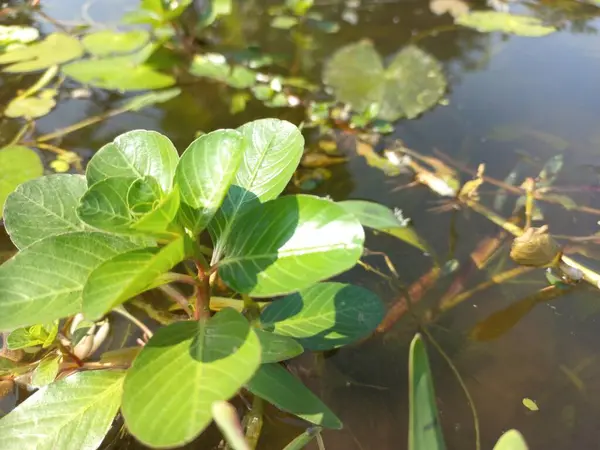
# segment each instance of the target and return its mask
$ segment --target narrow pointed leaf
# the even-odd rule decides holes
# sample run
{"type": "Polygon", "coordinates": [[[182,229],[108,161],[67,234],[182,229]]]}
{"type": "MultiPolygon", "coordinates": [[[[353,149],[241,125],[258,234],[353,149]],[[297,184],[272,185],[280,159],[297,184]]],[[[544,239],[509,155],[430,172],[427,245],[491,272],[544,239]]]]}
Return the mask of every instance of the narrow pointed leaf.
{"type": "Polygon", "coordinates": [[[322,282],[281,299],[273,301],[261,312],[260,323],[263,328],[278,334],[295,338],[304,348],[316,351],[324,351],[343,346],[369,335],[379,324],[384,316],[385,310],[382,302],[377,295],[362,287],[334,282],[322,282]]]}
{"type": "Polygon", "coordinates": [[[221,205],[241,163],[246,147],[245,140],[239,131],[232,130],[219,130],[201,136],[190,144],[180,159],[175,176],[181,190],[181,198],[185,208],[183,217],[186,225],[191,231],[197,234],[205,228],[221,205]]]}
{"type": "Polygon", "coordinates": [[[79,372],[39,390],[28,398],[11,412],[0,420],[0,447],[4,450],[67,450],[98,449],[111,425],[120,405],[124,371],[103,370],[79,372]]]}
{"type": "Polygon", "coordinates": [[[81,310],[81,296],[84,285],[90,273],[105,261],[120,253],[125,252],[137,247],[130,241],[117,236],[94,232],[74,232],[50,237],[35,243],[20,252],[0,267],[0,330],[7,330],[37,323],[45,323],[77,313],[81,310]]]}
{"type": "Polygon", "coordinates": [[[520,432],[514,429],[511,429],[502,435],[492,450],[528,450],[529,447],[527,445],[524,438],[520,432]]]}
{"type": "Polygon", "coordinates": [[[34,179],[43,175],[43,165],[37,153],[27,147],[21,146],[9,146],[0,149],[0,219],[2,219],[5,202],[10,193],[14,191],[20,184],[29,180],[34,179]]]}
{"type": "Polygon", "coordinates": [[[283,450],[302,450],[321,432],[322,428],[320,427],[310,427],[303,433],[299,435],[295,438],[288,444],[286,446],[283,450]]]}
{"type": "Polygon", "coordinates": [[[20,249],[44,238],[69,232],[83,231],[89,227],[77,216],[77,210],[82,196],[87,189],[85,177],[80,175],[58,174],[35,179],[22,184],[7,198],[5,209],[5,227],[10,236],[13,243],[20,249]]]}
{"type": "Polygon", "coordinates": [[[268,401],[278,408],[295,415],[309,422],[326,428],[341,429],[343,425],[337,416],[315,395],[299,380],[279,364],[262,364],[246,387],[252,393],[268,401]]]}
{"type": "Polygon", "coordinates": [[[113,308],[152,286],[157,277],[168,271],[177,264],[182,261],[191,253],[189,239],[181,237],[161,248],[155,247],[140,249],[120,254],[98,266],[89,276],[83,291],[83,313],[88,320],[96,320],[113,308]]]}
{"type": "Polygon", "coordinates": [[[295,357],[303,353],[304,349],[295,339],[285,336],[276,334],[259,328],[254,330],[259,339],[262,351],[261,356],[261,363],[272,363],[287,360],[295,357]]]}
{"type": "Polygon", "coordinates": [[[122,409],[128,429],[142,443],[159,448],[179,446],[191,441],[209,425],[212,419],[212,404],[217,401],[230,399],[250,379],[260,364],[260,344],[246,319],[239,313],[231,309],[224,309],[206,322],[187,321],[175,323],[159,329],[144,347],[129,370],[125,381],[122,409]]]}
{"type": "Polygon", "coordinates": [[[232,228],[226,256],[219,264],[219,273],[223,281],[234,290],[258,297],[268,297],[293,292],[340,273],[354,266],[363,252],[364,230],[356,218],[331,201],[308,195],[284,196],[253,207],[237,221],[232,228]]]}

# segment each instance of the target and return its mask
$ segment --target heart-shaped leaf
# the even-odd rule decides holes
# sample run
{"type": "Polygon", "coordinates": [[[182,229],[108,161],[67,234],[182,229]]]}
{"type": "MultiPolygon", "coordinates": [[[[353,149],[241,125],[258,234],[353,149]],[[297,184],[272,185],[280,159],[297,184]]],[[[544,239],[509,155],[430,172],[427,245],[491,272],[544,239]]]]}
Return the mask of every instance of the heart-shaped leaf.
{"type": "Polygon", "coordinates": [[[143,46],[149,40],[150,36],[148,32],[144,30],[134,30],[127,32],[117,32],[109,30],[104,30],[88,34],[81,40],[87,51],[96,56],[106,56],[110,54],[129,53],[143,46]]]}
{"type": "Polygon", "coordinates": [[[280,409],[298,416],[307,421],[326,428],[341,429],[343,424],[334,413],[300,381],[279,364],[262,364],[259,369],[247,385],[247,389],[254,394],[268,401],[280,409]]]}
{"type": "Polygon", "coordinates": [[[19,47],[0,55],[0,64],[14,63],[4,69],[5,72],[19,73],[20,72],[33,72],[66,62],[79,57],[83,54],[83,48],[78,39],[67,34],[61,33],[52,33],[46,37],[43,41],[32,44],[26,47],[19,47]]]}
{"type": "Polygon", "coordinates": [[[108,370],[79,372],[39,390],[28,398],[7,415],[0,420],[0,448],[7,450],[21,450],[25,448],[33,450],[65,450],[98,449],[111,426],[120,404],[124,371],[108,370]]]}
{"type": "Polygon", "coordinates": [[[275,333],[295,338],[305,348],[317,351],[325,351],[345,345],[367,336],[377,327],[383,318],[385,311],[383,304],[377,295],[362,287],[334,282],[324,282],[312,286],[299,292],[273,302],[262,311],[260,320],[262,327],[275,333]]]}
{"type": "Polygon", "coordinates": [[[135,130],[122,134],[114,139],[112,143],[107,144],[100,149],[89,162],[86,172],[87,181],[89,186],[108,178],[117,177],[127,177],[142,178],[146,176],[150,176],[155,178],[165,193],[170,192],[179,158],[177,151],[170,140],[158,132],[142,130],[135,130]]]}
{"type": "Polygon", "coordinates": [[[76,232],[52,236],[34,243],[0,266],[0,330],[6,330],[38,323],[45,323],[77,313],[81,308],[81,296],[85,282],[92,271],[105,261],[120,253],[128,251],[136,247],[131,241],[117,236],[96,232],[76,232]]]}
{"type": "Polygon", "coordinates": [[[296,195],[283,197],[255,206],[237,220],[232,228],[225,258],[219,264],[219,275],[227,285],[238,292],[258,297],[269,297],[293,292],[340,273],[354,266],[363,253],[364,231],[357,219],[338,205],[328,200],[308,195],[296,195]]]}
{"type": "Polygon", "coordinates": [[[297,127],[286,121],[275,119],[262,119],[245,124],[238,129],[246,139],[247,145],[242,162],[233,181],[233,185],[229,191],[219,211],[209,226],[210,233],[216,243],[212,263],[216,263],[222,255],[230,235],[232,225],[246,207],[255,205],[257,199],[263,202],[276,198],[287,185],[298,165],[304,150],[304,140],[297,127]]]}
{"type": "Polygon", "coordinates": [[[261,363],[271,363],[283,361],[293,358],[303,353],[304,349],[297,341],[292,338],[277,334],[257,328],[254,330],[259,339],[262,351],[261,358],[261,363]]]}
{"type": "Polygon", "coordinates": [[[507,12],[493,11],[474,11],[467,14],[463,14],[456,19],[456,23],[476,30],[482,32],[500,32],[530,37],[541,37],[555,32],[556,28],[544,25],[542,21],[535,17],[523,16],[511,14],[507,12]]]}
{"type": "Polygon", "coordinates": [[[176,173],[176,181],[180,186],[183,205],[183,219],[186,226],[196,234],[205,228],[221,205],[241,163],[246,147],[245,138],[236,130],[219,130],[201,136],[193,142],[189,146],[181,157],[176,173]]]}
{"type": "Polygon", "coordinates": [[[91,272],[83,290],[83,311],[86,318],[90,320],[96,320],[115,307],[150,287],[157,277],[166,272],[191,254],[190,244],[187,238],[181,237],[161,248],[154,247],[134,250],[120,254],[106,261],[91,272]]]}
{"type": "Polygon", "coordinates": [[[0,217],[2,219],[5,202],[9,194],[16,189],[18,185],[24,182],[38,177],[43,174],[43,166],[37,154],[32,150],[26,147],[17,145],[5,147],[0,149],[0,217]]]}
{"type": "Polygon", "coordinates": [[[77,211],[81,198],[87,189],[85,177],[79,175],[59,174],[38,178],[24,183],[8,196],[5,206],[5,227],[10,236],[13,243],[20,249],[47,237],[70,232],[83,231],[87,228],[78,216],[77,211]]]}
{"type": "Polygon", "coordinates": [[[211,407],[214,402],[229,399],[250,379],[260,364],[260,344],[246,319],[239,313],[231,309],[224,309],[206,322],[187,321],[175,323],[159,329],[144,347],[129,370],[125,381],[122,409],[128,429],[142,443],[155,447],[174,447],[190,442],[209,425],[212,419],[211,407]]]}

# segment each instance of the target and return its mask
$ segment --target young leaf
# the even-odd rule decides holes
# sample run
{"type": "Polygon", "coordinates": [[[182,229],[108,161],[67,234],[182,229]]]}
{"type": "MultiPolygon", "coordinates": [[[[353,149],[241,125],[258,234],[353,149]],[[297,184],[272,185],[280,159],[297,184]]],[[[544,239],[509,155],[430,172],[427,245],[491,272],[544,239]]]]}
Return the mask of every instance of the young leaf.
{"type": "Polygon", "coordinates": [[[55,379],[59,372],[59,367],[62,356],[57,353],[53,353],[42,359],[33,372],[31,384],[32,387],[41,388],[52,383],[55,379]]]}
{"type": "Polygon", "coordinates": [[[168,230],[177,215],[180,204],[180,194],[179,189],[176,185],[171,192],[165,196],[154,205],[154,209],[141,217],[131,225],[131,228],[138,231],[160,235],[164,235],[168,230]]]}
{"type": "Polygon", "coordinates": [[[3,70],[6,72],[17,73],[38,71],[80,57],[83,53],[83,48],[77,38],[63,33],[52,33],[42,41],[26,47],[19,47],[0,55],[0,64],[14,63],[3,70]]]}
{"type": "Polygon", "coordinates": [[[385,312],[383,304],[377,295],[362,287],[334,282],[322,282],[281,299],[274,301],[261,312],[260,322],[263,328],[274,333],[295,338],[304,348],[316,351],[324,351],[343,346],[369,335],[382,320],[385,312]]]}
{"type": "Polygon", "coordinates": [[[110,54],[119,54],[131,52],[143,46],[149,40],[150,36],[148,32],[144,30],[134,30],[127,32],[117,32],[109,30],[100,31],[88,34],[83,37],[82,42],[87,51],[96,56],[106,56],[110,54]]]}
{"type": "Polygon", "coordinates": [[[424,344],[418,333],[411,342],[409,358],[409,437],[408,450],[445,450],[445,446],[438,414],[431,372],[424,344]]]}
{"type": "Polygon", "coordinates": [[[22,249],[44,238],[69,232],[84,231],[87,227],[78,216],[76,211],[81,199],[87,188],[85,177],[79,175],[59,174],[39,178],[23,183],[12,193],[8,196],[5,206],[5,227],[13,242],[17,248],[22,249]]]}
{"type": "Polygon", "coordinates": [[[245,387],[252,393],[268,401],[280,409],[293,414],[309,422],[326,428],[341,429],[343,425],[337,416],[299,380],[279,364],[263,364],[245,387]]]}
{"type": "Polygon", "coordinates": [[[260,344],[246,319],[239,313],[231,309],[224,309],[206,322],[187,321],[175,323],[159,329],[144,347],[129,370],[125,381],[122,409],[128,429],[142,443],[155,447],[170,447],[179,446],[191,441],[210,424],[212,417],[211,407],[214,402],[229,399],[250,379],[260,364],[260,344]]]}
{"type": "Polygon", "coordinates": [[[58,329],[58,322],[55,322],[47,326],[41,325],[40,324],[29,327],[18,328],[12,331],[8,336],[6,342],[8,349],[13,350],[38,346],[46,348],[50,346],[54,341],[57,335],[58,329]]]}
{"type": "Polygon", "coordinates": [[[39,390],[28,398],[7,415],[0,419],[0,447],[4,450],[21,450],[25,448],[35,450],[75,450],[88,449],[93,450],[99,447],[108,431],[119,408],[124,371],[102,370],[79,372],[39,390]]]}
{"type": "Polygon", "coordinates": [[[261,356],[261,363],[274,363],[290,359],[302,354],[304,350],[302,346],[295,340],[289,337],[276,334],[271,332],[256,328],[254,330],[259,339],[262,351],[261,356]]]}
{"type": "Polygon", "coordinates": [[[184,205],[183,218],[186,226],[195,234],[203,230],[220,207],[241,163],[246,147],[245,138],[236,130],[219,130],[201,136],[190,144],[182,156],[177,167],[175,178],[180,187],[182,201],[184,205]]]}
{"type": "Polygon", "coordinates": [[[336,275],[354,266],[362,254],[364,238],[363,228],[355,217],[331,201],[308,195],[295,195],[282,197],[251,208],[233,224],[225,257],[219,264],[219,274],[224,282],[236,291],[258,297],[268,297],[285,294],[305,288],[319,281],[336,275]]]}
{"type": "Polygon", "coordinates": [[[133,250],[129,252],[119,254],[103,263],[90,273],[83,291],[83,313],[88,320],[97,320],[113,308],[149,288],[158,276],[166,272],[191,254],[189,239],[181,237],[161,248],[153,247],[133,250]]]}
{"type": "Polygon", "coordinates": [[[528,450],[528,447],[521,433],[515,429],[511,429],[502,435],[495,445],[493,450],[528,450]]]}
{"type": "Polygon", "coordinates": [[[7,330],[32,324],[47,322],[77,313],[81,308],[81,296],[84,285],[90,273],[99,265],[118,254],[137,248],[131,241],[117,236],[96,232],[74,232],[50,237],[34,243],[20,252],[0,267],[0,330],[7,330]]]}
{"type": "Polygon", "coordinates": [[[286,121],[275,119],[261,119],[246,124],[238,129],[246,139],[248,145],[245,151],[242,162],[233,181],[233,185],[226,197],[221,208],[209,226],[209,230],[216,245],[213,255],[213,264],[219,260],[228,242],[233,224],[247,206],[256,204],[256,198],[262,202],[274,199],[282,192],[291,178],[298,165],[304,150],[304,139],[297,127],[286,121]]]}
{"type": "Polygon", "coordinates": [[[43,174],[43,166],[37,154],[32,150],[27,147],[14,145],[6,147],[0,149],[0,219],[2,219],[5,202],[10,193],[18,187],[21,183],[38,177],[43,174]]]}
{"type": "Polygon", "coordinates": [[[86,175],[89,187],[107,178],[118,177],[127,177],[142,178],[147,175],[155,178],[165,193],[170,192],[176,167],[179,159],[177,151],[169,139],[161,134],[153,131],[135,130],[120,135],[111,142],[102,147],[92,158],[87,166],[86,175]]]}

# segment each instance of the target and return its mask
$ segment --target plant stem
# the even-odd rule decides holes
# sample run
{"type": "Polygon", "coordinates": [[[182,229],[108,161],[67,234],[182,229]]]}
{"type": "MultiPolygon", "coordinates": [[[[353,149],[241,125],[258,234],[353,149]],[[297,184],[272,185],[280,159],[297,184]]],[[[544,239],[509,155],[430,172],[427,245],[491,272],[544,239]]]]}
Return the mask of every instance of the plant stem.
{"type": "Polygon", "coordinates": [[[193,313],[189,306],[187,298],[177,289],[169,285],[163,285],[158,288],[172,300],[179,305],[190,318],[193,317],[193,313]]]}
{"type": "Polygon", "coordinates": [[[34,122],[30,121],[27,121],[23,126],[8,144],[8,146],[18,144],[19,142],[26,133],[34,126],[34,122]]]}
{"type": "Polygon", "coordinates": [[[208,319],[210,316],[209,308],[210,294],[210,277],[206,269],[206,265],[198,260],[194,260],[198,273],[198,280],[196,284],[196,302],[194,312],[194,320],[208,319]]]}
{"type": "Polygon", "coordinates": [[[263,416],[264,404],[262,398],[255,395],[253,399],[252,407],[251,408],[244,417],[243,424],[245,431],[246,439],[251,449],[254,450],[257,446],[263,426],[263,416]]]}
{"type": "Polygon", "coordinates": [[[113,311],[121,315],[138,327],[148,338],[151,338],[153,335],[152,331],[142,322],[134,316],[127,311],[126,312],[125,308],[121,305],[113,309],[113,311]]]}

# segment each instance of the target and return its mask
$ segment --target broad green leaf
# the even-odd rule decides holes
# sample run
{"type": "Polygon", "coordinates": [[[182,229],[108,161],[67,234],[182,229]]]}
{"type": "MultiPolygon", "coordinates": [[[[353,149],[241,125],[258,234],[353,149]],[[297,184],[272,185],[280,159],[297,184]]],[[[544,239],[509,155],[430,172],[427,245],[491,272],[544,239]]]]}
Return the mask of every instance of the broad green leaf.
{"type": "Polygon", "coordinates": [[[161,248],[154,247],[134,250],[117,255],[101,264],[89,275],[82,294],[83,302],[83,313],[88,320],[96,320],[115,307],[150,287],[156,278],[169,270],[190,255],[191,251],[188,239],[181,237],[161,248]]]}
{"type": "Polygon", "coordinates": [[[262,351],[261,358],[261,363],[273,363],[287,360],[295,357],[303,353],[304,349],[297,341],[289,337],[273,333],[262,329],[256,328],[255,331],[259,339],[262,351]]]}
{"type": "Polygon", "coordinates": [[[98,449],[111,426],[120,404],[124,371],[108,370],[78,372],[37,391],[7,415],[0,419],[0,447],[4,450],[67,450],[98,449]]]}
{"type": "Polygon", "coordinates": [[[528,450],[528,447],[521,433],[515,429],[511,429],[502,435],[492,450],[528,450]]]}
{"type": "Polygon", "coordinates": [[[232,130],[219,130],[201,136],[191,143],[182,156],[177,167],[175,178],[181,190],[181,198],[185,208],[182,212],[185,224],[195,235],[205,228],[221,205],[241,163],[246,146],[245,140],[239,131],[232,130]]]}
{"type": "Polygon", "coordinates": [[[39,178],[23,183],[12,193],[8,196],[5,206],[5,227],[16,247],[22,249],[41,239],[51,236],[65,233],[85,230],[86,226],[77,215],[77,210],[82,196],[87,189],[85,177],[80,175],[58,174],[39,178]]]}
{"type": "Polygon", "coordinates": [[[104,30],[84,35],[82,42],[87,51],[96,56],[106,56],[112,54],[118,54],[129,53],[142,47],[150,39],[150,34],[144,30],[134,30],[127,32],[117,32],[109,30],[104,30]]]}
{"type": "Polygon", "coordinates": [[[132,111],[138,111],[144,108],[160,103],[166,102],[177,96],[181,93],[181,89],[177,88],[167,89],[138,95],[128,99],[124,104],[122,108],[132,111]]]}
{"type": "Polygon", "coordinates": [[[250,379],[260,364],[260,344],[246,319],[239,313],[231,309],[224,309],[206,322],[189,321],[175,323],[159,329],[144,347],[129,370],[125,381],[122,409],[128,429],[142,443],[155,447],[174,447],[190,442],[208,426],[212,419],[211,407],[214,402],[229,399],[250,379]]]}
{"type": "Polygon", "coordinates": [[[56,106],[56,102],[54,96],[40,97],[32,96],[34,97],[16,98],[9,103],[4,112],[5,117],[16,118],[35,119],[46,115],[56,106]]]}
{"type": "Polygon", "coordinates": [[[179,158],[176,148],[168,138],[157,132],[142,130],[134,130],[120,135],[110,143],[103,146],[89,162],[86,172],[87,181],[89,186],[108,178],[115,177],[129,177],[142,178],[146,176],[152,176],[158,181],[164,192],[170,192],[179,158]]]}
{"type": "Polygon", "coordinates": [[[17,25],[0,25],[0,46],[7,46],[14,43],[25,44],[34,41],[39,38],[39,32],[36,28],[17,25]]]}
{"type": "Polygon", "coordinates": [[[309,428],[303,433],[294,438],[290,443],[286,445],[283,450],[302,450],[321,432],[322,428],[315,426],[309,428]]]}
{"type": "Polygon", "coordinates": [[[34,243],[20,252],[0,267],[0,330],[7,330],[37,323],[44,323],[74,314],[81,310],[81,296],[85,282],[92,271],[106,260],[136,247],[131,241],[117,236],[96,232],[75,232],[50,237],[34,243]]]}
{"type": "Polygon", "coordinates": [[[275,119],[261,119],[246,124],[238,129],[247,140],[247,146],[243,160],[236,174],[233,184],[228,193],[219,212],[209,226],[210,233],[216,243],[212,263],[216,263],[220,258],[228,242],[233,224],[246,207],[254,206],[259,201],[264,202],[276,198],[284,189],[290,180],[300,161],[304,150],[304,139],[296,126],[286,121],[275,119]]]}
{"type": "Polygon", "coordinates": [[[409,220],[402,217],[401,212],[395,212],[384,206],[373,202],[357,200],[342,201],[337,203],[345,209],[345,210],[355,215],[362,225],[391,235],[425,252],[431,251],[426,244],[419,236],[411,225],[409,220]]]}
{"type": "Polygon", "coordinates": [[[57,353],[53,353],[42,359],[32,374],[31,386],[37,388],[41,388],[52,383],[56,378],[59,372],[59,367],[62,356],[57,353]]]}
{"type": "Polygon", "coordinates": [[[4,69],[5,72],[17,73],[24,72],[32,72],[48,68],[54,65],[58,65],[79,57],[83,54],[83,48],[78,39],[63,33],[52,33],[46,37],[43,41],[32,44],[26,47],[19,47],[0,55],[0,64],[14,63],[4,69]]]}
{"type": "Polygon", "coordinates": [[[341,429],[343,425],[337,416],[299,380],[279,364],[263,364],[245,387],[252,393],[268,401],[280,409],[293,414],[309,422],[326,428],[341,429]]]}
{"type": "Polygon", "coordinates": [[[343,346],[369,335],[379,324],[383,318],[385,311],[383,304],[377,295],[362,287],[334,282],[322,282],[281,299],[273,301],[262,311],[260,319],[262,328],[278,334],[295,338],[304,348],[316,351],[324,351],[343,346]]]}
{"type": "Polygon", "coordinates": [[[446,448],[444,441],[438,414],[433,382],[425,346],[419,334],[417,334],[411,343],[409,357],[409,437],[408,450],[442,450],[446,448]]]}
{"type": "Polygon", "coordinates": [[[290,293],[307,287],[317,282],[343,272],[354,266],[363,253],[364,231],[357,219],[342,208],[329,200],[307,195],[286,196],[255,206],[237,220],[232,227],[225,258],[218,264],[218,272],[224,282],[235,291],[257,297],[268,297],[290,293]]]}
{"type": "Polygon", "coordinates": [[[435,105],[442,97],[446,89],[446,81],[438,61],[427,53],[414,46],[404,47],[393,59],[388,67],[384,68],[382,59],[370,41],[364,40],[357,43],[347,45],[335,53],[326,65],[323,76],[326,84],[331,87],[337,100],[351,105],[354,110],[360,113],[364,113],[375,105],[378,118],[388,121],[394,121],[402,117],[413,118],[435,105]]]}
{"type": "Polygon", "coordinates": [[[475,11],[462,15],[456,19],[456,23],[476,30],[482,32],[501,32],[530,37],[541,37],[552,33],[556,31],[555,27],[544,25],[542,21],[538,18],[511,14],[507,12],[493,11],[475,11]]]}
{"type": "Polygon", "coordinates": [[[2,218],[5,203],[9,194],[18,187],[22,183],[43,175],[43,166],[37,154],[32,150],[23,146],[14,145],[2,148],[0,148],[0,218],[2,218]]]}

